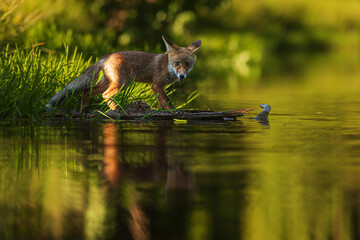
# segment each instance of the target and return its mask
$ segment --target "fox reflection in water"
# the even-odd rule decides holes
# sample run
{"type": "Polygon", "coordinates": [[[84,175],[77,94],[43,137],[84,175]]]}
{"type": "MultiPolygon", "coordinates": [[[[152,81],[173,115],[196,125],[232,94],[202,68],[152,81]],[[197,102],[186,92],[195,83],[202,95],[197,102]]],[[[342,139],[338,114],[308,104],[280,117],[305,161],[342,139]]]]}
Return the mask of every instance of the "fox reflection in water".
{"type": "MultiPolygon", "coordinates": [[[[166,157],[166,139],[167,127],[160,124],[156,135],[157,139],[154,148],[155,157],[153,161],[139,168],[133,169],[130,164],[126,164],[122,161],[125,157],[126,152],[123,134],[115,124],[109,123],[104,126],[103,131],[103,151],[104,155],[103,162],[103,173],[109,185],[109,191],[118,190],[122,187],[121,184],[124,178],[129,178],[135,181],[149,181],[156,182],[161,181],[165,187],[165,197],[174,190],[182,190],[190,193],[195,190],[195,182],[193,174],[184,170],[183,164],[177,162],[169,164],[166,157]]],[[[133,239],[140,240],[150,239],[150,234],[149,229],[150,221],[145,212],[143,211],[139,202],[140,197],[139,192],[131,193],[126,200],[129,204],[128,212],[129,210],[128,226],[133,239]]]]}

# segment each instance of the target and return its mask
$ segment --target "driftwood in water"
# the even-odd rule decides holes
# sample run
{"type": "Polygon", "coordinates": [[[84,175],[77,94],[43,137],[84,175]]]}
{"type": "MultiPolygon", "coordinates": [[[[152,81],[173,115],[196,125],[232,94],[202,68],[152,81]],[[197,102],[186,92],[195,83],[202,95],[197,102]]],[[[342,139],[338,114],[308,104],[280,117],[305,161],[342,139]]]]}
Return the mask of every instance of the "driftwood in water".
{"type": "MultiPolygon", "coordinates": [[[[172,110],[166,111],[150,110],[147,112],[143,112],[139,111],[135,112],[127,112],[125,113],[117,111],[112,111],[105,113],[107,117],[114,119],[133,120],[141,119],[152,120],[171,120],[175,119],[188,120],[234,120],[238,117],[242,116],[253,109],[248,109],[246,110],[222,111],[218,112],[214,111],[187,110],[172,110]]],[[[100,113],[96,114],[99,115],[100,113]]]]}
{"type": "Polygon", "coordinates": [[[186,120],[220,120],[224,121],[229,120],[233,120],[246,114],[250,111],[255,109],[236,110],[230,111],[212,111],[190,110],[161,110],[151,109],[146,103],[140,102],[135,102],[130,104],[128,108],[125,111],[121,110],[108,111],[108,112],[95,111],[90,114],[81,113],[80,111],[76,111],[70,114],[60,111],[47,115],[57,118],[68,118],[97,119],[102,118],[102,119],[125,120],[171,120],[175,119],[186,120]]]}

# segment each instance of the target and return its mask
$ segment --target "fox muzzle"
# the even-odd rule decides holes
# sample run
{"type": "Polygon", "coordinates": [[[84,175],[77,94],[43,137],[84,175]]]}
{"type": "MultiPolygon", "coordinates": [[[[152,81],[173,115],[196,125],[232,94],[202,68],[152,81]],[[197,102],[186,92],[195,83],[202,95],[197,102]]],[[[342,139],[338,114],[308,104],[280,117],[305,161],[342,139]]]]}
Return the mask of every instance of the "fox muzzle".
{"type": "Polygon", "coordinates": [[[181,74],[177,72],[176,71],[177,78],[178,76],[178,81],[181,82],[185,81],[184,80],[187,76],[186,72],[185,74],[181,74]]]}

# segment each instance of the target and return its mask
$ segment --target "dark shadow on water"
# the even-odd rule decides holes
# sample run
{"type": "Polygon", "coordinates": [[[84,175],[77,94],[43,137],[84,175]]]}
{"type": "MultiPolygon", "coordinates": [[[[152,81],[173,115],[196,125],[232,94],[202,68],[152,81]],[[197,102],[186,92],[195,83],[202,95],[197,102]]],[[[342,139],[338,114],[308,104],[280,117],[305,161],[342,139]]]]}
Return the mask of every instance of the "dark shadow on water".
{"type": "MultiPolygon", "coordinates": [[[[189,239],[189,234],[205,227],[209,232],[205,234],[214,239],[225,237],[228,239],[239,234],[238,227],[242,221],[235,212],[241,212],[246,201],[244,195],[248,179],[248,170],[228,172],[219,172],[213,171],[195,174],[188,167],[191,162],[195,161],[198,154],[214,154],[214,161],[220,161],[216,165],[227,159],[220,156],[229,151],[229,147],[218,143],[219,138],[209,137],[209,134],[223,136],[234,134],[243,134],[244,130],[239,124],[237,129],[232,129],[230,124],[216,125],[212,128],[197,123],[184,126],[176,126],[172,124],[156,124],[149,129],[137,130],[136,124],[129,128],[125,125],[109,123],[103,126],[102,132],[95,132],[102,135],[102,142],[96,143],[103,146],[103,158],[101,162],[94,163],[92,159],[84,159],[83,163],[97,170],[98,174],[103,178],[103,188],[105,192],[104,206],[112,214],[106,214],[107,222],[111,223],[101,238],[108,239],[189,239]],[[222,221],[225,216],[231,224],[222,221]],[[227,191],[227,194],[221,193],[222,189],[227,191]],[[100,164],[98,168],[93,165],[100,164]],[[200,215],[195,215],[198,210],[200,215]]],[[[82,149],[89,148],[87,137],[98,139],[93,132],[90,136],[85,130],[82,149]]],[[[241,145],[237,145],[237,151],[242,149],[241,145]]],[[[91,150],[87,152],[95,152],[91,150]]]]}
{"type": "MultiPolygon", "coordinates": [[[[167,157],[167,147],[166,143],[168,125],[159,125],[157,130],[153,133],[155,137],[153,145],[148,145],[146,141],[141,145],[129,145],[126,136],[126,131],[119,125],[110,123],[103,126],[103,157],[101,173],[104,177],[106,190],[107,208],[112,210],[115,215],[115,219],[109,219],[109,221],[114,221],[116,226],[108,231],[105,238],[137,239],[139,240],[152,239],[151,233],[152,221],[154,217],[149,215],[149,210],[142,206],[145,195],[155,193],[146,193],[141,190],[135,189],[129,191],[123,190],[129,187],[129,181],[134,183],[153,184],[160,186],[162,196],[164,201],[179,201],[179,198],[185,200],[192,198],[196,189],[194,174],[186,170],[181,160],[177,159],[169,163],[167,157]],[[131,157],[128,156],[129,152],[137,152],[136,148],[140,152],[148,152],[152,157],[150,161],[137,164],[131,161],[131,157]],[[127,204],[124,209],[124,202],[127,204]]],[[[153,201],[150,199],[145,199],[145,201],[153,201]]]]}

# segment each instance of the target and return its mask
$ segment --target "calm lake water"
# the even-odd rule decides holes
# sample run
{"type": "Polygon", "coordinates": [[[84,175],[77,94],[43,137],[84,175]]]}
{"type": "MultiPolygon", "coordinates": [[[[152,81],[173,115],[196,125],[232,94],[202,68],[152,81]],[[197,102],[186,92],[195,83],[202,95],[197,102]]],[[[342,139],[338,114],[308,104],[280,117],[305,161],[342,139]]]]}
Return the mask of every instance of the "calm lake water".
{"type": "Polygon", "coordinates": [[[252,113],[235,121],[228,122],[158,123],[154,122],[84,123],[69,122],[53,123],[0,123],[0,239],[192,239],[196,240],[221,239],[277,240],[338,239],[360,239],[360,63],[358,54],[336,54],[323,56],[297,57],[267,66],[259,80],[241,80],[237,75],[230,75],[221,79],[207,79],[197,86],[202,96],[196,104],[215,109],[257,108],[252,113]],[[272,106],[268,125],[260,124],[253,119],[261,110],[258,105],[264,102],[272,106]]]}

